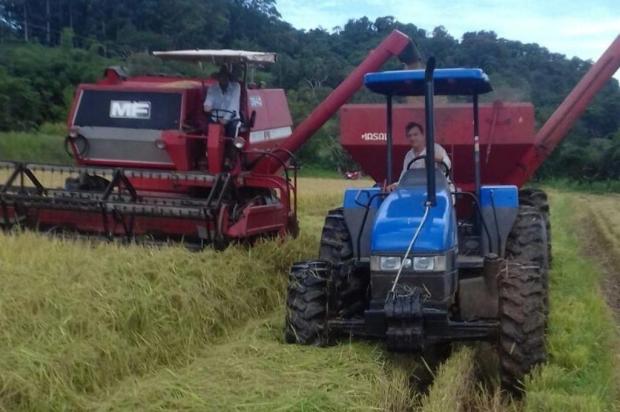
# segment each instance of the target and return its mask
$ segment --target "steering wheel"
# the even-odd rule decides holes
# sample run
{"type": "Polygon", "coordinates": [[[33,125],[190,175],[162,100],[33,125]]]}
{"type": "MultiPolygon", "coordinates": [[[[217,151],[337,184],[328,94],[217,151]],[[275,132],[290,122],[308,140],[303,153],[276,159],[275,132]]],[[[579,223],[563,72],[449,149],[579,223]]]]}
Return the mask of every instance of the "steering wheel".
{"type": "Polygon", "coordinates": [[[211,120],[215,122],[219,122],[227,117],[227,115],[230,115],[230,119],[226,120],[231,120],[235,118],[237,114],[236,111],[234,111],[223,109],[215,109],[215,108],[210,111],[210,116],[211,120]]]}
{"type": "MultiPolygon", "coordinates": [[[[444,160],[440,161],[435,160],[436,164],[443,167],[444,176],[449,177],[450,173],[450,169],[448,165],[443,161],[444,160]]],[[[417,156],[413,159],[407,164],[407,170],[410,170],[412,165],[417,161],[423,159],[427,157],[424,155],[420,156],[417,156]]]]}

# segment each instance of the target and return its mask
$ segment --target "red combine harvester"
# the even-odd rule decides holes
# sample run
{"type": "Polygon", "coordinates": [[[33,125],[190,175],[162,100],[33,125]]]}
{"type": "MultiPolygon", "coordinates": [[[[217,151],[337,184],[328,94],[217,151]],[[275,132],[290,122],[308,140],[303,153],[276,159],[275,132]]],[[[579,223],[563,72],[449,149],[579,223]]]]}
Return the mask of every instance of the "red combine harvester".
{"type": "Polygon", "coordinates": [[[222,124],[210,120],[203,110],[205,95],[216,80],[158,76],[128,77],[119,69],[107,68],[104,78],[96,83],[79,85],[69,114],[66,147],[77,163],[76,167],[0,161],[0,176],[6,179],[0,187],[0,224],[5,230],[16,226],[49,232],[69,232],[86,235],[153,241],[180,240],[200,246],[209,243],[222,248],[231,241],[297,232],[295,152],[361,87],[364,74],[377,70],[394,55],[407,64],[417,63],[419,57],[411,39],[395,30],[294,130],[284,90],[252,87],[246,80],[248,66],[275,63],[276,54],[225,50],[196,50],[154,53],[162,58],[231,65],[243,68],[239,111],[240,125],[233,136],[227,135],[222,124]]]}

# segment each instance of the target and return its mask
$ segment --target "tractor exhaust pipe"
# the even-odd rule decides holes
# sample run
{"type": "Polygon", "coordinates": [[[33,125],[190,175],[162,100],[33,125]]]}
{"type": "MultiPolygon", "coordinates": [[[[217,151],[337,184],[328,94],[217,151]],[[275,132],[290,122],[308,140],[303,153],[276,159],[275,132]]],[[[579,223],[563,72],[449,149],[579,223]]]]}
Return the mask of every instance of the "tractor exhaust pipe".
{"type": "Polygon", "coordinates": [[[427,62],[425,73],[425,112],[426,134],[426,155],[427,191],[427,200],[426,205],[431,207],[436,205],[435,159],[434,117],[434,72],[436,65],[436,61],[434,57],[430,57],[427,62]]]}

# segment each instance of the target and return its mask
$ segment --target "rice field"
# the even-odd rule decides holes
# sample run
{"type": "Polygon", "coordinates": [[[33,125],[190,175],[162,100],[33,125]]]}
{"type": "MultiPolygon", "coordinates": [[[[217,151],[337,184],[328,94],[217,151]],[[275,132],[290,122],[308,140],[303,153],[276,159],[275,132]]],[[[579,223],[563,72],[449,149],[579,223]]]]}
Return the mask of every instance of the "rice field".
{"type": "Polygon", "coordinates": [[[252,248],[236,246],[219,253],[209,249],[195,254],[180,247],[157,248],[61,240],[30,233],[0,234],[0,275],[4,283],[0,291],[0,411],[131,411],[135,410],[242,411],[356,411],[373,410],[474,411],[613,410],[617,403],[618,336],[611,308],[605,302],[601,285],[608,277],[610,262],[598,262],[599,251],[584,249],[594,237],[615,252],[605,256],[620,262],[620,220],[615,197],[553,192],[552,200],[555,260],[552,275],[552,309],[549,336],[550,361],[527,380],[525,399],[515,402],[498,393],[493,349],[485,345],[455,345],[450,357],[438,364],[422,356],[386,353],[379,344],[367,342],[344,342],[326,349],[283,344],[284,293],[288,266],[296,260],[315,256],[325,211],[339,204],[344,187],[366,183],[329,179],[300,179],[301,236],[295,240],[261,242],[252,248]]]}

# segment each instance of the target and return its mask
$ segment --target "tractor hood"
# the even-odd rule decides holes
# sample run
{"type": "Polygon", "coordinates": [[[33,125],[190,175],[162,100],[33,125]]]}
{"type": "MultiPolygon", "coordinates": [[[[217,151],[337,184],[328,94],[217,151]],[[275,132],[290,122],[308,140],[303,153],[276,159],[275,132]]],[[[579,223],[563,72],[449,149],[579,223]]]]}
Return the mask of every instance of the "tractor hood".
{"type": "MultiPolygon", "coordinates": [[[[387,197],[379,207],[373,228],[371,251],[371,255],[401,254],[405,253],[413,236],[421,221],[425,211],[426,191],[425,174],[424,169],[410,170],[401,180],[400,187],[387,197]]],[[[456,222],[453,209],[451,205],[452,201],[446,178],[437,170],[437,204],[430,209],[428,217],[412,250],[412,254],[437,254],[444,253],[456,247],[456,222]]]]}

